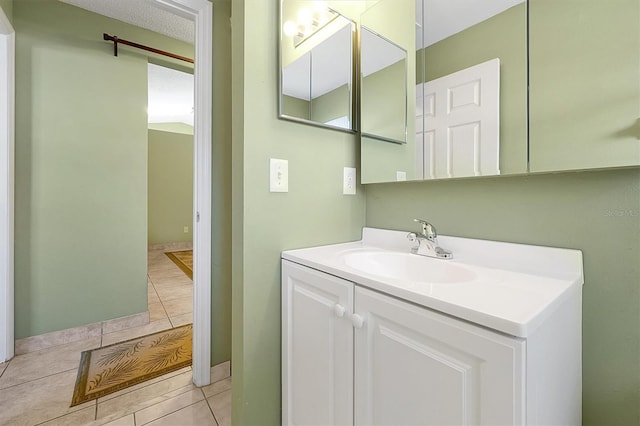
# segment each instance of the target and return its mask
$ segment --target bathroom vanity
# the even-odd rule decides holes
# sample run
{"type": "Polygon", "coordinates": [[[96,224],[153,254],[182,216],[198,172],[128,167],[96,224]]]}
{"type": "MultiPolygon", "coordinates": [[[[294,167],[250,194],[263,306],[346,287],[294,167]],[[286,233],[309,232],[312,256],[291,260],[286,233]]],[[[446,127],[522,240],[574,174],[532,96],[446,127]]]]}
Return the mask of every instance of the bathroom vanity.
{"type": "Polygon", "coordinates": [[[321,424],[326,425],[518,425],[581,425],[581,299],[583,279],[581,251],[441,236],[438,243],[453,252],[453,259],[437,259],[411,254],[412,243],[404,232],[364,228],[362,241],[282,252],[282,383],[283,425],[321,424]]]}

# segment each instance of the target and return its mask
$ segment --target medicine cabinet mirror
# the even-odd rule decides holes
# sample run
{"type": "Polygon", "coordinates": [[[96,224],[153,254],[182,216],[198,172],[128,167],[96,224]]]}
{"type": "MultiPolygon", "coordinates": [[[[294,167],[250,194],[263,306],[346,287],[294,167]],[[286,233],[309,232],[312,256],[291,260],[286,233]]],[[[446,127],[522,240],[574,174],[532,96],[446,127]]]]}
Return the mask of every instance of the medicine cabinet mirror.
{"type": "MultiPolygon", "coordinates": [[[[406,140],[402,143],[391,143],[370,133],[367,118],[369,108],[380,113],[386,105],[372,102],[365,76],[362,86],[361,174],[363,183],[368,183],[525,173],[527,168],[527,9],[525,0],[380,0],[367,2],[367,9],[360,15],[363,71],[367,60],[367,28],[407,51],[406,68],[406,140]]],[[[402,107],[395,105],[393,113],[380,114],[374,119],[377,129],[393,126],[402,107]]],[[[394,97],[387,96],[390,105],[397,101],[394,97]]],[[[399,86],[403,83],[400,77],[394,84],[399,86]]]]}
{"type": "Polygon", "coordinates": [[[281,4],[280,37],[280,83],[279,116],[282,118],[345,131],[355,131],[354,48],[356,23],[331,7],[330,2],[312,1],[282,0],[281,4]]]}
{"type": "Polygon", "coordinates": [[[404,144],[407,138],[407,50],[362,24],[360,33],[361,97],[361,135],[365,137],[390,142],[404,144]]]}

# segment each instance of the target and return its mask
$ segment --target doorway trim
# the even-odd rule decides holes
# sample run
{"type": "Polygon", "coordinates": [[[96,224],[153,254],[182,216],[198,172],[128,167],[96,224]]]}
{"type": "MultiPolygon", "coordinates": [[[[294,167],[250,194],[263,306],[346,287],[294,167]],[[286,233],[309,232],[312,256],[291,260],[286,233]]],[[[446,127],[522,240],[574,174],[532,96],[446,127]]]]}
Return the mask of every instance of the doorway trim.
{"type": "Polygon", "coordinates": [[[195,26],[194,103],[194,192],[193,225],[194,233],[193,250],[194,260],[193,281],[194,285],[193,298],[193,352],[192,359],[193,381],[196,386],[210,385],[211,352],[211,217],[212,183],[211,179],[212,155],[212,48],[213,14],[212,3],[208,0],[150,0],[155,6],[193,21],[195,26]]]}
{"type": "Polygon", "coordinates": [[[14,357],[14,218],[14,136],[15,86],[15,32],[5,12],[0,8],[0,168],[4,169],[0,174],[0,362],[6,361],[14,357]]]}

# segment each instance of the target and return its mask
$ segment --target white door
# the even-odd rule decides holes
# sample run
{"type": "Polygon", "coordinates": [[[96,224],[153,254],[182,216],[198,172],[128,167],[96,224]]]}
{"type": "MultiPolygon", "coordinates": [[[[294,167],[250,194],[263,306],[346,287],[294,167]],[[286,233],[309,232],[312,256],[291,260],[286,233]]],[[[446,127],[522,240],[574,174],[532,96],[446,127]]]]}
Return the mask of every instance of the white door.
{"type": "Polygon", "coordinates": [[[499,174],[499,103],[500,81],[500,60],[497,58],[425,83],[423,87],[416,90],[424,90],[424,165],[425,179],[499,174]]]}
{"type": "Polygon", "coordinates": [[[350,321],[353,303],[353,283],[283,260],[282,265],[282,377],[283,425],[347,425],[353,423],[353,327],[350,321]]]}
{"type": "Polygon", "coordinates": [[[355,291],[355,314],[364,318],[364,325],[355,331],[355,425],[493,425],[524,425],[524,341],[507,337],[396,299],[359,287],[355,291]]]}

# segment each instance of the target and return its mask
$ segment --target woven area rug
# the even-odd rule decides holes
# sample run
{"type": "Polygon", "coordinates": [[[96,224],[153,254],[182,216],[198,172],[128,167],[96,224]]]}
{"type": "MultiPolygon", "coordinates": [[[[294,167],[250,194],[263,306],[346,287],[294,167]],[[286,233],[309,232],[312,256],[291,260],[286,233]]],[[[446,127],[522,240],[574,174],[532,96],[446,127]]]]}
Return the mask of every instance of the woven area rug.
{"type": "Polygon", "coordinates": [[[186,250],[185,251],[167,252],[165,253],[189,278],[193,279],[193,271],[192,273],[193,265],[193,250],[186,250]]]}
{"type": "Polygon", "coordinates": [[[162,375],[191,365],[192,361],[192,324],[156,333],[100,348],[82,352],[80,364],[77,377],[71,407],[109,394],[162,375]]]}

